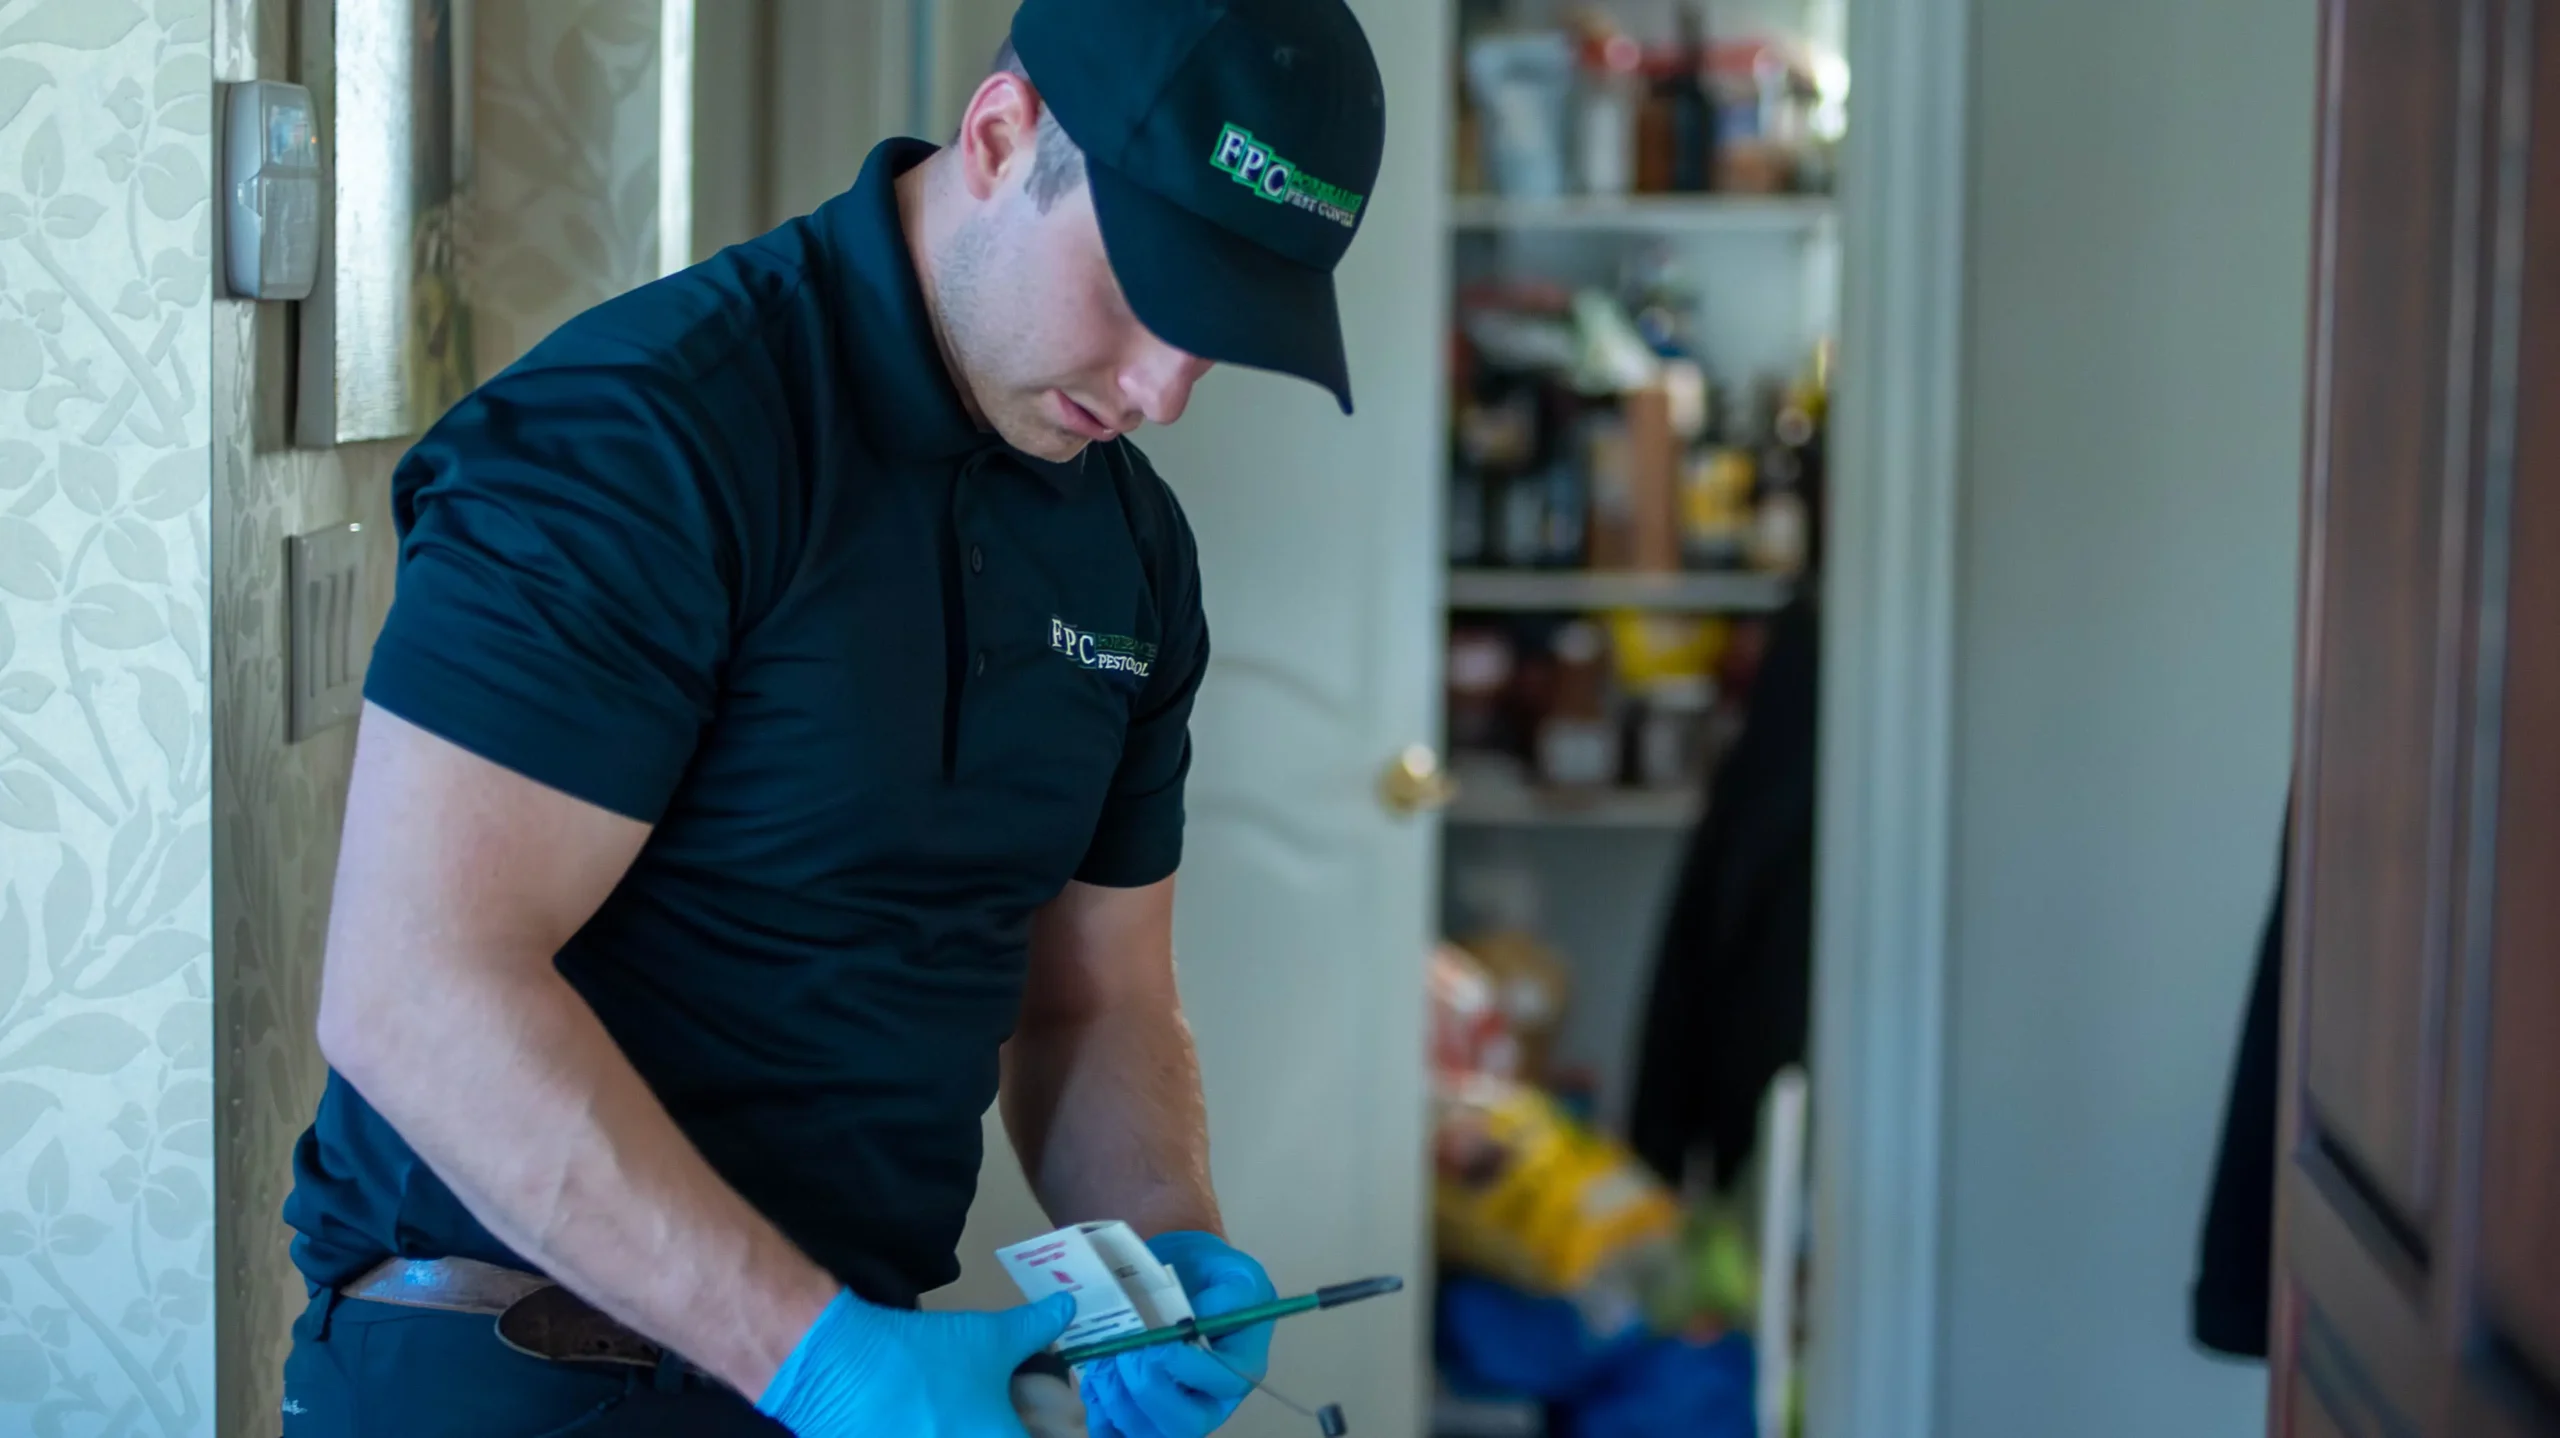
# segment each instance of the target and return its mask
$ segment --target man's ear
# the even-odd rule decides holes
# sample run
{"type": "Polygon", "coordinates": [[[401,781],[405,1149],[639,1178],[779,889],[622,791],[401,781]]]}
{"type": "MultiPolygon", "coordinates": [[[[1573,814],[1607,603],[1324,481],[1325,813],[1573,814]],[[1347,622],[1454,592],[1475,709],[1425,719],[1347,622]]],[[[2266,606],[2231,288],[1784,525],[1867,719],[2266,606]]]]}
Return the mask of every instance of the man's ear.
{"type": "Polygon", "coordinates": [[[1025,77],[1005,71],[988,76],[975,91],[965,112],[955,146],[964,183],[972,197],[983,202],[1008,182],[1019,182],[1032,164],[1042,100],[1025,77]]]}

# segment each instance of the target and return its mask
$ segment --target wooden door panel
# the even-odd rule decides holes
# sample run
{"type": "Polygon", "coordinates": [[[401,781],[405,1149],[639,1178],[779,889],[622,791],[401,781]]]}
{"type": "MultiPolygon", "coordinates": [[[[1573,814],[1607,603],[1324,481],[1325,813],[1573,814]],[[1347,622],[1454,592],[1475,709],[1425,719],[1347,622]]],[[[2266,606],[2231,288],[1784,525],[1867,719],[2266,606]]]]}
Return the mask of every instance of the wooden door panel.
{"type": "Polygon", "coordinates": [[[2293,909],[2288,971],[2278,1307],[2271,1429],[2280,1438],[2560,1438],[2560,0],[2328,0],[2323,13],[2322,164],[2313,350],[2293,909]]]}
{"type": "Polygon", "coordinates": [[[2442,1431],[2462,1438],[2547,1438],[2555,1430],[2552,1424],[2535,1420],[2529,1414],[2485,1391],[2467,1390],[2458,1394],[2442,1431]]]}
{"type": "MultiPolygon", "coordinates": [[[[2480,1279],[2484,1321],[2493,1326],[2492,1359],[2528,1370],[2514,1377],[2560,1411],[2560,880],[2560,644],[2560,392],[2560,265],[2527,265],[2520,277],[2515,459],[2506,685],[2498,825],[2498,878],[2481,1200],[2480,1279]]],[[[2532,119],[2526,234],[2560,237],[2560,105],[2545,103],[2532,119]]],[[[2535,44],[2533,95],[2560,98],[2560,13],[2544,12],[2535,44]]]]}
{"type": "Polygon", "coordinates": [[[2342,1438],[2423,1438],[2412,1394],[2387,1391],[2377,1383],[2343,1335],[2327,1325],[2322,1311],[2308,1306],[2291,1379],[2291,1438],[2333,1433],[2342,1438]]]}
{"type": "Polygon", "coordinates": [[[2341,1396],[2325,1385],[2314,1381],[2309,1370],[2297,1370],[2293,1378],[2290,1397],[2292,1426],[2286,1438],[2370,1438],[2371,1429],[2348,1412],[2352,1405],[2340,1401],[2341,1396]]]}
{"type": "MultiPolygon", "coordinates": [[[[2560,885],[2550,881],[2560,863],[2560,565],[2516,574],[2515,645],[2533,645],[2541,658],[2521,668],[2509,690],[2508,732],[2539,740],[2507,745],[2500,822],[2500,883],[2484,1134],[2480,1265],[2481,1299],[2491,1323],[2552,1392],[2560,1392],[2560,1143],[2560,949],[2560,885]]],[[[2518,496],[2520,541],[2529,523],[2539,530],[2560,530],[2560,495],[2518,496]],[[2523,510],[2545,511],[2527,522],[2523,510]]]]}
{"type": "Polygon", "coordinates": [[[2304,1051],[2311,1116],[2359,1187],[2406,1229],[2421,1226],[2433,1206],[2446,983],[2452,738],[2448,701],[2459,670],[2459,626],[2446,624],[2447,596],[2460,594],[2461,546],[2447,554],[2445,521],[2467,478],[2447,471],[2445,358],[2454,342],[2452,276],[2465,222],[2455,214],[2462,5],[2408,0],[2348,0],[2330,5],[2328,215],[2312,442],[2314,505],[2323,527],[2313,556],[2311,706],[2319,731],[2310,749],[2307,938],[2321,956],[2304,1051]]]}
{"type": "Polygon", "coordinates": [[[2291,1400],[2294,1419],[2289,1438],[2363,1438],[2363,1431],[2343,1421],[2329,1407],[2321,1390],[2314,1386],[2306,1374],[2296,1373],[2291,1400]]]}
{"type": "Polygon", "coordinates": [[[2333,1203],[2320,1201],[2316,1189],[2311,1202],[2297,1203],[2288,1215],[2284,1263],[2289,1274],[2317,1276],[2312,1282],[2291,1282],[2288,1310],[2296,1372],[2309,1374],[2332,1392],[2331,1408],[2341,1408],[2340,1395],[2357,1395],[2353,1412],[2339,1411],[2339,1418],[2401,1426],[2434,1408],[2438,1365],[2431,1362],[2424,1314],[2411,1304],[2410,1275],[2377,1260],[2371,1239],[2333,1203]]]}

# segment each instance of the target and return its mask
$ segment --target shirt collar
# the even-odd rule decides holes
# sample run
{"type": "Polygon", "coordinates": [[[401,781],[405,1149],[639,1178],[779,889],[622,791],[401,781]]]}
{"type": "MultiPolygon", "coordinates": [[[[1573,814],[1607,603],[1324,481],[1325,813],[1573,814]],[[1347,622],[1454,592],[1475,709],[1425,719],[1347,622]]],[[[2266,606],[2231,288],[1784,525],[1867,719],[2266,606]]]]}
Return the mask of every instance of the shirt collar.
{"type": "Polygon", "coordinates": [[[840,318],[837,342],[851,376],[854,400],[876,442],[900,459],[957,462],[992,452],[1061,489],[1081,476],[1090,446],[1068,462],[1051,462],[1017,451],[974,422],[944,362],[900,218],[896,178],[937,151],[936,145],[898,137],[873,148],[854,187],[823,205],[813,217],[840,318]]]}

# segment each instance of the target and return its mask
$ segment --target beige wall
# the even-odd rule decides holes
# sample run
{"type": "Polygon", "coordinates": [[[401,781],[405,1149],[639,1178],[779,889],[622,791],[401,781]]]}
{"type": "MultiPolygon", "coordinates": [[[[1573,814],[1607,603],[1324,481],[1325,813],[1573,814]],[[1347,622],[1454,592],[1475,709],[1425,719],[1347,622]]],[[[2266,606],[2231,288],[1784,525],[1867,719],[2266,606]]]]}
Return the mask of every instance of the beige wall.
{"type": "MultiPolygon", "coordinates": [[[[394,584],[387,483],[404,443],[303,450],[286,448],[288,306],[225,299],[213,303],[213,732],[215,1007],[219,1031],[219,1332],[221,1434],[261,1435],[273,1432],[288,1325],[304,1302],[278,1213],[290,1181],[290,1148],[310,1117],[325,1071],[310,1037],[330,887],[353,747],[352,726],[284,742],[283,541],[292,534],[353,519],[372,536],[366,634],[377,632],[394,584]]],[[[480,5],[477,35],[479,191],[465,274],[481,373],[493,372],[567,316],[656,273],[657,0],[554,0],[541,6],[480,5]]],[[[214,39],[221,79],[287,78],[294,0],[218,0],[214,39]]]]}
{"type": "Polygon", "coordinates": [[[171,0],[156,5],[45,3],[0,11],[0,691],[0,1431],[209,1433],[213,1375],[214,1233],[208,865],[208,195],[210,70],[203,3],[171,0]]]}
{"type": "Polygon", "coordinates": [[[941,142],[957,129],[962,110],[986,75],[988,63],[1009,34],[1018,0],[936,0],[935,91],[930,108],[929,138],[941,142]]]}
{"type": "MultiPolygon", "coordinates": [[[[852,184],[873,145],[910,129],[908,101],[912,66],[909,0],[719,0],[697,8],[696,33],[693,257],[700,258],[817,207],[852,184]]],[[[1011,0],[938,0],[944,9],[977,10],[1000,4],[1009,18],[1011,0]]]]}
{"type": "Polygon", "coordinates": [[[2270,895],[2287,780],[2311,187],[2315,8],[2293,0],[1975,0],[1954,758],[1939,1416],[1943,1438],[2134,1438],[2254,1434],[2263,1430],[2264,1371],[2200,1357],[2188,1341],[2187,1289],[2251,963],[2270,895]]]}
{"type": "Polygon", "coordinates": [[[769,106],[766,226],[809,211],[851,186],[870,150],[882,140],[909,130],[907,100],[911,62],[908,0],[765,0],[772,15],[771,63],[760,98],[769,106]]]}

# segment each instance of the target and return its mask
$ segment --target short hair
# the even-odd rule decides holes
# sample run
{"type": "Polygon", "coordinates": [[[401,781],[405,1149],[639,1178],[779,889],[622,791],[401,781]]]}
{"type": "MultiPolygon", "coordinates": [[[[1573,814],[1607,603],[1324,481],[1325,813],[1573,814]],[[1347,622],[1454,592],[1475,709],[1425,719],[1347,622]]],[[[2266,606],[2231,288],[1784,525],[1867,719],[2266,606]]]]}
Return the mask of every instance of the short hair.
{"type": "MultiPolygon", "coordinates": [[[[1026,183],[1026,191],[1038,210],[1045,214],[1062,198],[1086,181],[1085,156],[1061,125],[1053,108],[1043,100],[1035,140],[1034,168],[1026,183]]],[[[1009,36],[990,65],[989,75],[1010,74],[1030,83],[1030,78],[1009,36]]]]}

